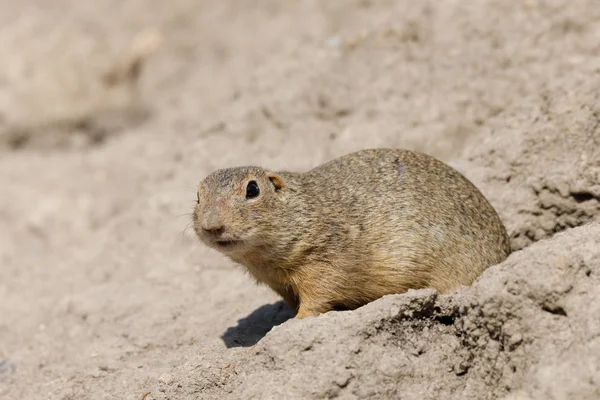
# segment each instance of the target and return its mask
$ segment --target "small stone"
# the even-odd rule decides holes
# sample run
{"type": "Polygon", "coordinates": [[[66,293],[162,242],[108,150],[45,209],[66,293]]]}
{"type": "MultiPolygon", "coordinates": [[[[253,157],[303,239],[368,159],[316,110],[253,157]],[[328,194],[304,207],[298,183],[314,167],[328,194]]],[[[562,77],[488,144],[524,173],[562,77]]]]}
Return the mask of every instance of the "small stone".
{"type": "Polygon", "coordinates": [[[339,48],[341,44],[341,40],[340,38],[336,36],[331,36],[333,37],[328,38],[326,42],[328,47],[335,48],[339,48]]]}
{"type": "Polygon", "coordinates": [[[16,368],[15,364],[8,360],[0,360],[0,382],[5,382],[10,380],[16,369],[16,368]]]}
{"type": "Polygon", "coordinates": [[[172,375],[167,373],[162,373],[159,378],[159,382],[167,385],[171,385],[172,384],[174,380],[172,375]]]}
{"type": "Polygon", "coordinates": [[[343,388],[347,386],[350,381],[352,377],[351,373],[346,371],[341,373],[335,377],[334,382],[338,387],[343,388]]]}
{"type": "Polygon", "coordinates": [[[464,361],[462,361],[454,366],[454,372],[457,376],[461,376],[467,373],[470,367],[470,365],[468,362],[464,361]]]}
{"type": "Polygon", "coordinates": [[[512,335],[509,340],[509,349],[512,350],[513,350],[521,344],[523,340],[522,335],[518,333],[512,335]]]}

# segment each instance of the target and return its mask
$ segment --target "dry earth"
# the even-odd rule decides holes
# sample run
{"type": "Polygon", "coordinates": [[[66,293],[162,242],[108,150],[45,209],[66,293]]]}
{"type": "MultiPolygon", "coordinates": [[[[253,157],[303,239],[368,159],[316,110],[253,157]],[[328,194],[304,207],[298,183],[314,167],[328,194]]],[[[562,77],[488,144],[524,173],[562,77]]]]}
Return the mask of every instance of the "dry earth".
{"type": "Polygon", "coordinates": [[[221,399],[225,398],[600,399],[600,223],[600,119],[600,8],[595,0],[443,1],[375,0],[321,1],[99,0],[0,0],[0,370],[0,399],[221,399]],[[245,274],[218,254],[201,246],[187,229],[197,182],[210,171],[225,166],[256,164],[277,169],[304,170],[356,149],[382,146],[411,148],[432,154],[458,168],[486,194],[508,226],[515,252],[503,264],[489,268],[474,285],[441,297],[428,290],[388,296],[353,312],[335,312],[301,321],[289,320],[290,312],[267,288],[254,286],[245,274]]]}

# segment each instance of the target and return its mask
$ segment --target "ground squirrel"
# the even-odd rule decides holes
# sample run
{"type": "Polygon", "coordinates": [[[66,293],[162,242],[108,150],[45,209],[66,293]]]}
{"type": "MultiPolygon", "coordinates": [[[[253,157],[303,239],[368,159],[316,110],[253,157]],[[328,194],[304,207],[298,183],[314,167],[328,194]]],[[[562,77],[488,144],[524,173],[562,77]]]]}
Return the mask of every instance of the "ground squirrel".
{"type": "Polygon", "coordinates": [[[194,230],[201,241],[246,267],[258,282],[266,283],[286,301],[300,319],[332,310],[355,309],[386,294],[403,293],[409,289],[432,288],[442,293],[473,283],[486,267],[503,261],[511,251],[506,230],[494,209],[477,188],[457,171],[431,156],[407,150],[371,149],[350,153],[304,173],[276,172],[253,166],[220,169],[207,176],[199,185],[193,220],[194,230]]]}

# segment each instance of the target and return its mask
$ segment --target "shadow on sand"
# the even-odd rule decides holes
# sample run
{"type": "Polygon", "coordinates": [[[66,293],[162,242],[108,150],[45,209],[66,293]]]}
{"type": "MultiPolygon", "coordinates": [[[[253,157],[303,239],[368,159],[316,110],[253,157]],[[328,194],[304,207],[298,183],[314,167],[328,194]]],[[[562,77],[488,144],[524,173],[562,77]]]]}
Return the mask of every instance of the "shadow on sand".
{"type": "Polygon", "coordinates": [[[255,344],[267,334],[273,327],[282,323],[293,317],[293,313],[283,300],[273,304],[269,304],[262,306],[254,311],[246,317],[239,320],[237,326],[228,328],[221,337],[225,344],[228,348],[237,347],[249,347],[255,344]]]}

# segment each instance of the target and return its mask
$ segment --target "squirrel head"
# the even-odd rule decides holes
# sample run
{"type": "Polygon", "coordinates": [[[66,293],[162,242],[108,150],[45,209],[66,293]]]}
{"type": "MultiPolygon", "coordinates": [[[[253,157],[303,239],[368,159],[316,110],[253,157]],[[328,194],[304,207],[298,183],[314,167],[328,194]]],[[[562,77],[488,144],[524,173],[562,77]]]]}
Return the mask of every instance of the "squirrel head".
{"type": "Polygon", "coordinates": [[[199,184],[196,204],[193,217],[194,223],[194,229],[199,239],[208,246],[228,255],[242,253],[270,242],[270,238],[277,232],[277,228],[281,223],[278,210],[283,210],[286,199],[286,186],[282,178],[274,173],[258,167],[238,167],[218,170],[210,174],[199,184]]]}

